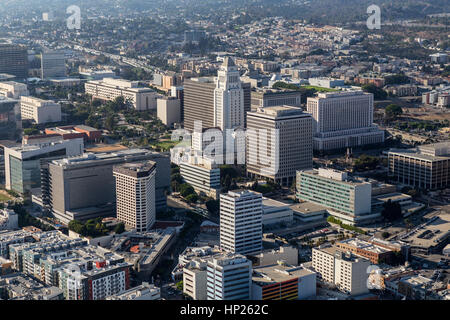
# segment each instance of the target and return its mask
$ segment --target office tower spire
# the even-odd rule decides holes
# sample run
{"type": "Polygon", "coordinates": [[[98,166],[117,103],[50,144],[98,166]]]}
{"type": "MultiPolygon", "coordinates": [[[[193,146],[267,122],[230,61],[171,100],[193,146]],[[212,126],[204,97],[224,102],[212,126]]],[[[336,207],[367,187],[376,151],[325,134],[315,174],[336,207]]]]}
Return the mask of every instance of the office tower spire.
{"type": "Polygon", "coordinates": [[[226,57],[221,67],[215,80],[216,87],[214,93],[214,126],[220,128],[221,130],[232,129],[239,127],[244,127],[244,91],[241,84],[239,72],[232,58],[226,57]]]}

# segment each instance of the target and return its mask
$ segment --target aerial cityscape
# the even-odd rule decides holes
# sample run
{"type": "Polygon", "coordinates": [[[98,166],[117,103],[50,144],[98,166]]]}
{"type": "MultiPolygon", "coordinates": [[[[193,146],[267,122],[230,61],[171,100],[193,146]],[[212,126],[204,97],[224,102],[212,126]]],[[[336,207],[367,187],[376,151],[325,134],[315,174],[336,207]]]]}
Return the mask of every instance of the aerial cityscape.
{"type": "Polygon", "coordinates": [[[313,301],[450,300],[450,0],[53,0],[0,0],[0,303],[11,300],[157,300],[163,307],[170,299],[181,303],[177,313],[184,316],[202,315],[213,318],[224,312],[268,315],[271,300],[294,300],[313,301]],[[193,307],[196,300],[251,300],[246,310],[193,307]]]}

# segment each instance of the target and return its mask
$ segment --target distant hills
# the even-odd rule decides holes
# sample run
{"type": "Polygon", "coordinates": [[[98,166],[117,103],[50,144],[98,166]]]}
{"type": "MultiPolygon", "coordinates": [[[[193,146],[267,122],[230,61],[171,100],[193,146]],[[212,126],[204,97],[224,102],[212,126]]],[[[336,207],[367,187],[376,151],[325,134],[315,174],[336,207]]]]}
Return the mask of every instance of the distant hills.
{"type": "Polygon", "coordinates": [[[365,20],[368,16],[366,12],[368,6],[375,4],[380,6],[382,10],[382,19],[388,20],[420,18],[430,14],[450,12],[450,0],[306,0],[1,0],[0,12],[3,16],[7,14],[16,16],[39,15],[43,12],[50,11],[65,12],[65,8],[71,5],[79,5],[83,10],[88,8],[92,11],[113,15],[125,14],[150,10],[161,13],[178,14],[182,17],[194,18],[199,16],[220,17],[225,20],[237,14],[244,14],[254,19],[269,17],[280,16],[291,19],[302,19],[315,23],[344,23],[365,20]]]}

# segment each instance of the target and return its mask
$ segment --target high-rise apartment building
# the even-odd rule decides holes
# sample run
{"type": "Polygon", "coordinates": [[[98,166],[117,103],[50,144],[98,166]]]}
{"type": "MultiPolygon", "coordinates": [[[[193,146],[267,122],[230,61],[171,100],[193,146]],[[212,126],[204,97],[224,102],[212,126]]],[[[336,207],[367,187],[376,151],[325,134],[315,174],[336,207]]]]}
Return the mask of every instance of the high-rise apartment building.
{"type": "Polygon", "coordinates": [[[219,254],[207,259],[207,300],[247,300],[251,299],[252,267],[251,261],[242,255],[227,253],[225,254],[219,254]]]}
{"type": "Polygon", "coordinates": [[[231,58],[226,57],[218,72],[218,75],[215,80],[216,87],[214,93],[214,127],[220,128],[221,130],[232,129],[239,127],[244,128],[244,92],[241,84],[239,71],[231,58]]]}
{"type": "Polygon", "coordinates": [[[61,105],[52,101],[40,99],[35,97],[27,96],[22,96],[20,105],[21,115],[22,120],[34,120],[35,124],[39,124],[53,122],[61,122],[61,105]]]}
{"type": "Polygon", "coordinates": [[[116,203],[117,219],[123,222],[130,228],[135,229],[139,232],[144,232],[150,230],[154,223],[156,218],[155,201],[155,187],[156,163],[151,161],[138,163],[129,163],[114,167],[113,172],[116,184],[116,203]]]}
{"type": "Polygon", "coordinates": [[[247,112],[247,134],[246,157],[247,173],[252,176],[269,178],[277,183],[288,186],[293,182],[296,174],[296,170],[312,169],[313,148],[312,139],[313,121],[311,115],[303,112],[300,108],[288,106],[271,107],[261,108],[254,112],[247,112]]]}
{"type": "Polygon", "coordinates": [[[317,273],[318,279],[330,283],[335,284],[339,290],[350,295],[360,295],[368,292],[367,280],[369,275],[368,268],[370,265],[370,261],[364,258],[356,257],[349,252],[344,252],[335,247],[325,245],[312,249],[312,267],[317,273]]]}
{"type": "Polygon", "coordinates": [[[124,97],[125,101],[129,102],[136,110],[140,111],[156,109],[157,108],[157,104],[156,100],[158,96],[156,92],[149,88],[143,88],[138,86],[138,81],[129,81],[121,79],[105,78],[102,80],[92,80],[85,83],[85,92],[95,98],[108,101],[113,100],[120,96],[124,97]]]}
{"type": "Polygon", "coordinates": [[[65,57],[64,52],[54,51],[45,51],[41,53],[41,79],[62,78],[66,76],[66,72],[65,57]]]}
{"type": "Polygon", "coordinates": [[[388,155],[389,169],[389,175],[396,179],[400,183],[424,189],[429,189],[434,190],[439,189],[443,189],[450,186],[450,142],[442,142],[434,144],[423,145],[413,149],[393,150],[389,151],[388,155]]]}
{"type": "Polygon", "coordinates": [[[0,44],[0,73],[4,73],[13,75],[20,79],[24,79],[28,77],[28,55],[26,47],[10,44],[0,44]]]}
{"type": "Polygon", "coordinates": [[[373,124],[373,94],[360,91],[319,93],[316,97],[308,98],[307,103],[307,110],[312,116],[314,120],[314,150],[323,151],[380,143],[384,142],[384,131],[379,130],[377,126],[373,124]]]}
{"type": "Polygon", "coordinates": [[[220,199],[220,247],[229,252],[241,254],[256,254],[262,251],[262,194],[245,190],[243,191],[231,191],[226,194],[221,194],[220,199]]]}

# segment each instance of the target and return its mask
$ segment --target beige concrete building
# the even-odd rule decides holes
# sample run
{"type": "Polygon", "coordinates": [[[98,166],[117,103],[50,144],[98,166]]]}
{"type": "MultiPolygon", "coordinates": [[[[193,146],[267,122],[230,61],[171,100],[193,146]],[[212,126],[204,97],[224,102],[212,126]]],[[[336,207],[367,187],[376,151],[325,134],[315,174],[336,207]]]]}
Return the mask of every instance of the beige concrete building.
{"type": "Polygon", "coordinates": [[[180,123],[181,119],[180,100],[173,97],[165,97],[157,99],[157,116],[165,125],[170,126],[176,123],[180,123]]]}
{"type": "Polygon", "coordinates": [[[0,96],[4,96],[5,97],[14,99],[18,99],[22,96],[28,96],[29,92],[26,84],[10,81],[0,81],[0,96]]]}
{"type": "Polygon", "coordinates": [[[21,111],[21,117],[23,121],[27,119],[32,120],[37,124],[47,123],[52,122],[61,122],[61,106],[53,101],[45,100],[33,97],[21,96],[21,103],[20,107],[21,111]]]}
{"type": "Polygon", "coordinates": [[[156,92],[149,88],[144,88],[138,87],[138,81],[129,81],[121,79],[105,78],[102,80],[96,80],[88,81],[85,85],[85,92],[95,98],[108,101],[114,100],[118,97],[123,96],[125,100],[130,102],[136,110],[140,111],[149,110],[153,110],[157,108],[157,104],[156,100],[158,96],[156,92]]]}
{"type": "Polygon", "coordinates": [[[115,178],[116,186],[116,197],[117,219],[123,222],[130,228],[135,229],[139,232],[144,232],[150,230],[154,223],[156,218],[155,201],[155,185],[156,163],[151,160],[146,162],[125,164],[118,166],[113,169],[113,174],[115,178]]]}
{"type": "Polygon", "coordinates": [[[296,170],[312,169],[313,146],[312,141],[313,120],[310,114],[302,112],[300,108],[288,106],[271,107],[261,108],[254,112],[247,112],[247,139],[246,154],[247,173],[251,176],[268,178],[280,184],[287,186],[291,186],[296,174],[296,170]]]}
{"type": "Polygon", "coordinates": [[[312,249],[312,266],[317,273],[318,279],[330,283],[335,284],[339,290],[350,295],[360,295],[368,292],[367,280],[368,276],[367,270],[370,265],[370,261],[366,259],[356,257],[349,252],[345,253],[337,248],[330,246],[321,246],[312,249]]]}
{"type": "Polygon", "coordinates": [[[189,296],[195,300],[207,300],[207,262],[200,258],[196,258],[189,262],[183,269],[183,293],[189,296]]]}

